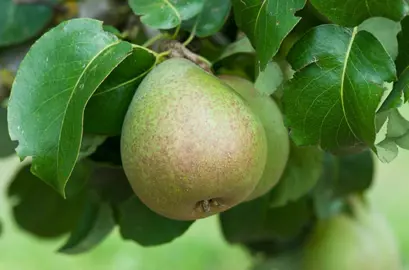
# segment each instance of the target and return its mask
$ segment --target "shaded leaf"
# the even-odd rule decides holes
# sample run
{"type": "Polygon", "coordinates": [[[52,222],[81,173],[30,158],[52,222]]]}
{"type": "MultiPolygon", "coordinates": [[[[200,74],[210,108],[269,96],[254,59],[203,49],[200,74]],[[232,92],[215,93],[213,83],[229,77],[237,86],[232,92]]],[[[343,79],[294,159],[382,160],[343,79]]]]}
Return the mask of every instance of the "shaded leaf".
{"type": "Polygon", "coordinates": [[[120,206],[119,211],[119,221],[120,231],[123,238],[128,240],[132,240],[143,246],[153,246],[167,243],[182,235],[189,227],[194,222],[188,221],[178,221],[169,219],[161,216],[153,212],[146,206],[135,196],[132,197],[120,206]]]}
{"type": "Polygon", "coordinates": [[[298,236],[306,225],[310,222],[312,213],[307,201],[304,199],[289,203],[282,207],[271,208],[270,203],[270,194],[251,201],[242,203],[220,214],[221,224],[223,233],[226,240],[232,243],[254,243],[268,241],[284,241],[298,236]]]}
{"type": "Polygon", "coordinates": [[[3,108],[0,103],[0,158],[5,157],[6,157],[15,153],[15,149],[17,145],[11,140],[9,135],[7,121],[7,109],[3,108]]]}
{"type": "Polygon", "coordinates": [[[78,223],[71,233],[70,237],[64,245],[59,250],[59,252],[69,254],[77,254],[87,252],[102,242],[111,232],[115,226],[115,222],[111,206],[107,203],[103,203],[93,196],[90,196],[84,207],[83,212],[78,223]]]}
{"type": "Polygon", "coordinates": [[[383,86],[385,81],[393,81],[395,77],[395,68],[392,60],[378,40],[367,32],[363,31],[358,32],[356,28],[350,29],[334,25],[322,25],[312,29],[295,44],[288,55],[288,61],[296,72],[293,79],[284,86],[283,99],[283,106],[286,118],[286,123],[291,130],[291,135],[296,145],[319,145],[325,150],[337,153],[357,152],[367,147],[374,149],[374,143],[376,134],[375,125],[375,113],[385,90],[383,86]]]}
{"type": "Polygon", "coordinates": [[[97,193],[101,201],[116,204],[122,203],[132,197],[134,193],[126,176],[123,168],[117,167],[112,167],[104,165],[96,165],[90,178],[90,182],[92,187],[97,193]]]}
{"type": "Polygon", "coordinates": [[[246,37],[244,37],[232,43],[227,46],[219,57],[215,62],[217,63],[217,62],[236,54],[254,54],[255,52],[251,44],[249,39],[246,37]]]}
{"type": "Polygon", "coordinates": [[[409,52],[407,49],[409,46],[409,17],[405,17],[401,22],[401,31],[398,35],[398,56],[396,60],[396,65],[399,76],[409,65],[409,52]]]}
{"type": "Polygon", "coordinates": [[[210,0],[206,0],[202,9],[200,13],[194,18],[186,22],[181,26],[189,31],[195,28],[195,35],[199,37],[205,37],[210,36],[218,32],[223,26],[229,13],[231,6],[230,1],[210,0]]]}
{"type": "MultiPolygon", "coordinates": [[[[15,0],[0,0],[0,47],[20,43],[33,37],[39,34],[52,19],[53,13],[51,6],[42,4],[17,4],[15,0]]],[[[55,0],[51,2],[56,2],[55,0]]]]}
{"type": "Polygon", "coordinates": [[[386,18],[378,17],[373,17],[366,20],[359,25],[359,31],[365,30],[375,36],[379,40],[391,57],[392,59],[396,59],[398,52],[398,46],[397,35],[401,30],[400,22],[396,22],[386,18]]]}
{"type": "Polygon", "coordinates": [[[140,15],[142,23],[154,28],[161,29],[170,29],[175,27],[181,24],[183,20],[188,20],[192,18],[198,14],[202,10],[204,2],[203,0],[128,0],[128,2],[133,11],[136,15],[140,15]]]}
{"type": "Polygon", "coordinates": [[[153,68],[156,63],[156,56],[150,51],[142,47],[136,46],[131,53],[108,77],[95,92],[86,106],[84,118],[84,132],[88,133],[101,134],[113,136],[121,134],[122,124],[127,110],[134,94],[138,86],[147,73],[153,68]]]}
{"type": "Polygon", "coordinates": [[[373,17],[385,17],[395,21],[399,21],[408,14],[409,6],[406,1],[398,0],[378,1],[380,0],[360,0],[350,1],[328,0],[311,0],[311,4],[322,14],[328,18],[328,19],[337,24],[351,27],[356,26],[363,22],[366,19],[373,17]]]}
{"type": "Polygon", "coordinates": [[[64,200],[57,192],[55,192],[52,188],[36,177],[30,171],[30,166],[23,166],[11,183],[8,190],[8,196],[18,201],[13,205],[12,212],[14,219],[22,229],[40,237],[44,237],[48,238],[57,237],[70,231],[75,225],[81,213],[85,197],[83,192],[64,200]]]}
{"type": "Polygon", "coordinates": [[[119,167],[117,166],[122,166],[122,163],[120,149],[120,136],[114,136],[116,137],[111,137],[107,138],[105,142],[96,149],[96,150],[89,158],[94,161],[100,163],[107,165],[114,166],[119,167]]]}
{"type": "Polygon", "coordinates": [[[106,139],[106,136],[97,135],[91,134],[83,134],[81,144],[80,151],[78,159],[80,160],[93,154],[100,145],[103,144],[106,139]]]}
{"type": "Polygon", "coordinates": [[[277,186],[272,189],[270,197],[270,205],[275,207],[279,206],[283,206],[289,202],[298,200],[312,190],[318,181],[321,175],[323,167],[323,152],[315,147],[298,147],[293,144],[291,144],[290,156],[286,166],[286,168],[277,186]]]}
{"type": "Polygon", "coordinates": [[[316,213],[319,218],[327,218],[340,212],[344,205],[343,200],[351,194],[364,192],[371,186],[374,175],[374,163],[371,152],[368,150],[361,153],[353,155],[347,155],[339,157],[327,154],[324,160],[324,171],[317,186],[314,191],[314,201],[316,213]]]}
{"type": "Polygon", "coordinates": [[[278,87],[279,86],[280,86],[283,81],[284,77],[283,71],[281,69],[280,65],[276,62],[269,62],[267,65],[265,70],[260,72],[255,83],[255,85],[256,89],[260,92],[268,95],[272,95],[278,87]]]}
{"type": "Polygon", "coordinates": [[[295,12],[302,9],[307,1],[303,0],[266,0],[262,1],[256,0],[232,0],[236,23],[239,28],[246,33],[257,53],[257,57],[260,64],[260,69],[264,70],[267,64],[278,51],[282,42],[300,20],[300,18],[294,16],[295,12]]]}
{"type": "Polygon", "coordinates": [[[272,256],[266,259],[255,264],[255,266],[250,270],[288,270],[303,269],[302,262],[302,253],[298,250],[290,250],[282,254],[280,254],[276,256],[272,256]]]}
{"type": "Polygon", "coordinates": [[[75,19],[61,24],[39,39],[33,46],[21,64],[20,68],[13,87],[9,105],[9,114],[8,119],[11,138],[19,141],[17,152],[21,158],[33,156],[33,164],[32,171],[48,184],[64,195],[65,186],[70,176],[78,157],[81,143],[83,115],[86,103],[98,87],[114,68],[126,58],[132,49],[131,44],[119,41],[116,36],[103,31],[101,22],[89,19],[75,19]]]}

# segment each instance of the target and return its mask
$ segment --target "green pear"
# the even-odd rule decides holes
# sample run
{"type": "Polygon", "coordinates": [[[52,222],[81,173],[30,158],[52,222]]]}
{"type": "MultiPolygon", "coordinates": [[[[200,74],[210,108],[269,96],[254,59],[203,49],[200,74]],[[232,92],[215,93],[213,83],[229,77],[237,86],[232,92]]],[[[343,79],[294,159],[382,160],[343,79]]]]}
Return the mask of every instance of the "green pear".
{"type": "Polygon", "coordinates": [[[278,182],[283,173],[289,156],[290,148],[288,132],[284,124],[282,114],[275,101],[269,96],[260,94],[254,87],[253,83],[245,79],[238,77],[226,75],[222,75],[218,77],[230,86],[240,95],[244,98],[252,110],[260,119],[266,132],[267,142],[267,162],[261,179],[253,192],[249,196],[246,200],[251,200],[262,196],[272,189],[278,182]]]}
{"type": "Polygon", "coordinates": [[[402,270],[403,268],[397,243],[393,233],[385,219],[370,206],[365,205],[360,199],[353,198],[350,205],[352,214],[348,215],[343,213],[329,219],[319,221],[308,241],[305,246],[303,260],[304,270],[345,270],[343,269],[354,270],[368,269],[375,270],[402,270]]]}
{"type": "Polygon", "coordinates": [[[172,58],[156,66],[144,79],[138,88],[130,105],[124,121],[121,142],[121,154],[124,170],[135,193],[145,205],[155,212],[171,219],[184,220],[193,220],[206,217],[226,210],[245,200],[254,189],[262,175],[266,163],[267,151],[266,135],[260,120],[247,105],[245,101],[232,89],[216,77],[208,73],[189,60],[178,58],[172,58]]]}
{"type": "Polygon", "coordinates": [[[377,249],[379,248],[365,229],[356,221],[351,217],[344,214],[340,214],[327,220],[322,220],[318,222],[309,240],[304,248],[303,261],[303,270],[361,270],[365,269],[378,270],[386,270],[383,268],[379,268],[378,262],[379,256],[377,249]]]}

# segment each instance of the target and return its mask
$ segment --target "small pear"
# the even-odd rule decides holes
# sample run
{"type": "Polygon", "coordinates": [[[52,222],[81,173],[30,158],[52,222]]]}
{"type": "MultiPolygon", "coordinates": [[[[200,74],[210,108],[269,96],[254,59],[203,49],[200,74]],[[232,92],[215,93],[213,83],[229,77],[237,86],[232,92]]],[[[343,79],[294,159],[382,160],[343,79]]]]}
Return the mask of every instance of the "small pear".
{"type": "Polygon", "coordinates": [[[124,170],[133,189],[142,202],[155,212],[171,219],[184,220],[193,220],[206,217],[226,210],[245,200],[257,185],[265,167],[267,152],[267,145],[265,132],[259,118],[253,113],[244,100],[218,78],[208,73],[189,60],[178,58],[172,58],[156,66],[144,79],[138,88],[131,103],[124,121],[121,142],[121,153],[124,170]]]}
{"type": "Polygon", "coordinates": [[[231,87],[240,95],[244,98],[252,110],[260,119],[266,132],[267,144],[267,162],[262,176],[258,184],[255,189],[246,200],[251,200],[262,196],[272,189],[279,181],[283,173],[289,157],[290,148],[288,132],[284,124],[282,114],[275,101],[269,96],[260,94],[254,87],[253,83],[245,79],[235,76],[221,75],[220,78],[231,87]]]}

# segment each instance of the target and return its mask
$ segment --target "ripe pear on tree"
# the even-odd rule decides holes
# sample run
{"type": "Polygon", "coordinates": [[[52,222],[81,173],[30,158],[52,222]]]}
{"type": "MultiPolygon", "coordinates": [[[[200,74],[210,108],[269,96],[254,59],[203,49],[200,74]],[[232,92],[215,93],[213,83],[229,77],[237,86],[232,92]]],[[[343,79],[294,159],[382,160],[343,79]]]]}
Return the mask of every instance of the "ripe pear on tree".
{"type": "Polygon", "coordinates": [[[263,95],[256,90],[252,82],[236,76],[226,75],[221,75],[220,78],[237,92],[241,96],[244,98],[252,110],[260,119],[266,132],[267,144],[267,159],[264,171],[262,177],[254,190],[246,200],[251,200],[262,196],[272,189],[279,181],[284,171],[289,156],[290,148],[288,132],[284,124],[282,114],[275,101],[269,96],[263,95]]]}
{"type": "Polygon", "coordinates": [[[302,260],[303,270],[359,270],[363,269],[380,270],[401,270],[403,269],[398,247],[396,240],[384,217],[374,211],[372,207],[365,206],[362,201],[356,200],[351,206],[352,214],[342,213],[328,219],[319,221],[303,249],[303,256],[302,260]]]}
{"type": "Polygon", "coordinates": [[[247,105],[245,101],[230,88],[216,77],[208,73],[189,60],[178,58],[172,58],[156,66],[142,81],[131,103],[124,121],[121,142],[121,153],[124,170],[134,191],[141,201],[155,212],[169,218],[180,220],[192,220],[206,217],[226,210],[245,200],[255,188],[265,168],[267,152],[267,145],[265,131],[260,120],[247,105]]]}

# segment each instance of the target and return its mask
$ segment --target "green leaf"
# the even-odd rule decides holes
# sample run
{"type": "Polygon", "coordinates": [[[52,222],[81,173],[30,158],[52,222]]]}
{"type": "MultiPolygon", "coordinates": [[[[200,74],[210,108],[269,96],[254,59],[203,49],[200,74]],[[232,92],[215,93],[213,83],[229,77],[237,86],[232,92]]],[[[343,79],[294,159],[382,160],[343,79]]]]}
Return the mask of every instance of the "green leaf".
{"type": "Polygon", "coordinates": [[[3,108],[0,104],[0,158],[5,157],[11,155],[16,152],[15,151],[16,145],[10,138],[8,130],[7,117],[7,109],[3,108]]]}
{"type": "Polygon", "coordinates": [[[282,42],[300,20],[299,17],[294,16],[295,12],[302,9],[307,2],[304,0],[266,0],[262,1],[258,0],[232,0],[236,23],[240,29],[244,32],[250,40],[257,53],[257,57],[260,64],[260,69],[264,70],[267,64],[278,51],[282,42]]]}
{"type": "Polygon", "coordinates": [[[272,95],[275,91],[281,84],[283,82],[284,76],[283,72],[280,66],[277,62],[269,62],[265,70],[260,72],[255,83],[255,88],[261,93],[268,95],[272,95]]]}
{"type": "Polygon", "coordinates": [[[255,52],[248,38],[244,37],[235,42],[228,45],[217,59],[213,63],[213,68],[217,74],[235,75],[254,81],[256,76],[255,71],[255,52]]]}
{"type": "Polygon", "coordinates": [[[8,195],[13,201],[17,200],[12,209],[12,213],[15,220],[22,229],[40,237],[49,238],[57,237],[70,231],[75,225],[81,213],[85,197],[83,192],[64,200],[57,192],[55,192],[52,188],[36,177],[30,171],[30,166],[24,166],[15,177],[8,189],[8,195]]]}
{"type": "Polygon", "coordinates": [[[337,24],[350,27],[357,26],[365,20],[371,17],[385,17],[395,21],[399,21],[408,14],[409,6],[406,1],[398,0],[378,1],[380,0],[360,0],[350,1],[328,0],[311,0],[311,4],[322,14],[328,18],[328,19],[337,24]]]}
{"type": "Polygon", "coordinates": [[[107,203],[102,203],[96,197],[98,196],[90,196],[85,206],[82,214],[77,225],[71,233],[70,237],[64,245],[59,250],[59,252],[69,254],[77,254],[86,252],[97,246],[99,244],[111,233],[115,226],[115,222],[111,206],[107,203]]]}
{"type": "Polygon", "coordinates": [[[301,250],[292,250],[292,249],[276,256],[272,256],[260,262],[256,263],[254,267],[250,270],[286,270],[303,269],[302,262],[302,255],[301,250]]]}
{"type": "Polygon", "coordinates": [[[344,205],[343,200],[351,194],[360,193],[364,192],[371,186],[374,175],[374,163],[371,152],[368,150],[361,153],[353,155],[347,155],[339,157],[327,154],[324,160],[324,171],[317,186],[314,190],[314,202],[316,213],[319,218],[327,218],[340,212],[344,205]]]}
{"type": "Polygon", "coordinates": [[[194,18],[190,20],[185,22],[182,26],[185,30],[191,31],[195,28],[195,35],[199,37],[205,37],[210,36],[218,32],[223,26],[229,14],[230,9],[231,5],[230,1],[210,0],[206,0],[202,9],[200,13],[194,18]]]}
{"type": "Polygon", "coordinates": [[[386,126],[386,133],[383,139],[376,145],[379,157],[381,161],[386,162],[390,162],[397,157],[399,150],[398,146],[404,149],[409,150],[409,121],[403,114],[405,109],[407,110],[409,104],[405,104],[404,107],[398,108],[393,108],[383,113],[387,115],[386,126]]]}
{"type": "Polygon", "coordinates": [[[39,34],[51,20],[53,15],[53,11],[51,7],[43,4],[17,4],[15,0],[0,0],[0,47],[7,46],[20,43],[29,39],[39,34]]]}
{"type": "Polygon", "coordinates": [[[161,216],[153,212],[146,206],[135,196],[132,197],[120,206],[119,211],[119,221],[120,231],[123,238],[128,240],[132,240],[143,246],[153,246],[167,243],[182,235],[189,227],[194,222],[188,221],[178,221],[169,219],[161,216]]]}
{"type": "Polygon", "coordinates": [[[120,136],[116,136],[114,137],[110,137],[106,139],[104,143],[99,146],[96,150],[89,158],[94,161],[100,163],[112,166],[122,166],[122,163],[120,149],[120,141],[121,137],[120,136]]]}
{"type": "Polygon", "coordinates": [[[156,63],[156,57],[153,52],[137,45],[133,50],[131,55],[126,58],[108,77],[95,92],[86,106],[84,118],[84,132],[88,133],[101,134],[112,136],[121,134],[122,125],[127,109],[138,86],[147,73],[153,68],[156,63]]]}
{"type": "Polygon", "coordinates": [[[391,57],[392,59],[396,59],[398,52],[398,47],[397,34],[401,31],[401,27],[399,22],[395,22],[389,19],[380,17],[373,17],[366,20],[358,27],[359,31],[365,30],[375,36],[379,40],[391,57]]]}
{"type": "Polygon", "coordinates": [[[409,53],[407,49],[409,45],[409,16],[404,18],[401,22],[401,31],[398,35],[398,56],[396,60],[396,64],[398,73],[400,75],[409,65],[409,53]]]}
{"type": "Polygon", "coordinates": [[[274,208],[270,206],[270,193],[264,196],[249,202],[242,203],[234,207],[227,211],[220,214],[222,230],[225,238],[231,243],[252,243],[268,241],[284,241],[298,236],[306,225],[310,222],[312,213],[308,203],[306,199],[302,199],[295,202],[289,203],[282,207],[278,207],[274,208]]]}
{"type": "Polygon", "coordinates": [[[277,186],[272,189],[271,194],[270,205],[276,207],[285,205],[289,202],[298,200],[312,190],[318,181],[321,175],[323,167],[323,152],[315,147],[298,147],[291,143],[291,150],[289,159],[287,163],[286,168],[277,186]]]}
{"type": "Polygon", "coordinates": [[[161,29],[170,29],[180,25],[183,21],[188,20],[194,17],[199,14],[202,9],[204,4],[204,0],[128,0],[128,2],[133,11],[136,15],[140,15],[142,23],[154,28],[161,29]]]}
{"type": "Polygon", "coordinates": [[[97,135],[91,134],[83,134],[78,160],[80,160],[93,154],[101,144],[103,144],[106,139],[106,136],[97,135]]]}
{"type": "Polygon", "coordinates": [[[288,61],[296,72],[293,79],[284,86],[283,97],[283,106],[286,117],[286,124],[291,130],[291,137],[297,145],[319,145],[325,150],[335,153],[342,153],[355,152],[367,147],[373,148],[376,134],[375,125],[375,113],[385,90],[383,86],[385,81],[395,81],[395,67],[392,60],[378,40],[369,33],[364,31],[358,32],[356,28],[351,29],[333,25],[321,25],[310,30],[292,48],[288,56],[288,61]]]}
{"type": "Polygon", "coordinates": [[[31,171],[62,194],[65,194],[65,187],[78,158],[81,143],[83,115],[86,104],[94,92],[115,67],[119,65],[131,52],[132,48],[131,44],[121,41],[114,35],[103,31],[101,22],[89,19],[75,19],[61,24],[40,38],[31,49],[21,64],[20,68],[14,83],[9,104],[9,112],[8,119],[11,138],[19,141],[17,152],[21,158],[33,156],[33,166],[31,171]]]}
{"type": "Polygon", "coordinates": [[[112,167],[104,165],[96,165],[90,178],[90,182],[91,186],[97,193],[101,201],[110,203],[115,205],[123,202],[127,200],[132,197],[134,193],[122,167],[112,167]]]}

